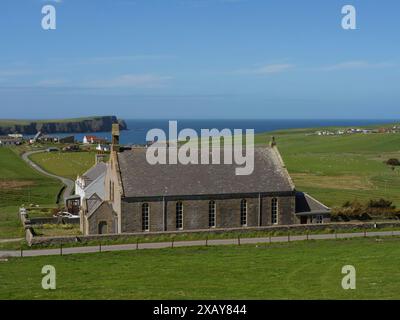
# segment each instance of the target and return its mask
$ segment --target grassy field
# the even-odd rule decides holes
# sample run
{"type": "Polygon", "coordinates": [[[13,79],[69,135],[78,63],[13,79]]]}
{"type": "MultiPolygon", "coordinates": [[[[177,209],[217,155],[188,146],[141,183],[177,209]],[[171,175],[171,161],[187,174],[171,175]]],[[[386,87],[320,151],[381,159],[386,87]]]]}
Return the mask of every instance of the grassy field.
{"type": "MultiPolygon", "coordinates": [[[[391,158],[400,158],[400,134],[360,134],[337,136],[324,136],[310,135],[315,129],[301,129],[262,134],[256,136],[256,144],[264,144],[270,140],[271,135],[275,135],[277,140],[279,149],[296,186],[298,190],[306,191],[329,206],[341,206],[344,202],[356,199],[363,201],[371,199],[386,198],[391,200],[400,207],[400,168],[393,170],[383,162],[391,158]]],[[[81,174],[94,164],[94,152],[79,152],[77,153],[45,153],[32,155],[32,159],[46,170],[55,174],[75,179],[77,174],[81,174]]]]}
{"type": "Polygon", "coordinates": [[[78,174],[82,174],[95,164],[95,150],[90,152],[76,152],[64,153],[60,152],[48,153],[41,153],[33,154],[30,158],[36,163],[48,172],[75,180],[78,174]]]}
{"type": "Polygon", "coordinates": [[[0,262],[0,299],[400,299],[400,273],[397,268],[400,264],[400,238],[384,238],[379,241],[372,239],[314,241],[284,244],[183,248],[75,255],[12,259],[7,262],[0,262]],[[41,270],[44,265],[53,265],[57,271],[57,289],[52,292],[41,289],[41,270]],[[341,270],[344,265],[353,265],[357,272],[357,289],[345,291],[341,286],[342,275],[341,270]]]}
{"type": "MultiPolygon", "coordinates": [[[[400,207],[400,167],[393,170],[383,162],[391,158],[400,158],[400,134],[360,134],[337,136],[326,136],[308,135],[315,130],[307,130],[295,130],[273,133],[276,137],[279,149],[296,186],[298,190],[306,191],[329,206],[341,206],[345,201],[357,199],[363,201],[385,197],[400,207]]],[[[270,140],[272,133],[258,135],[255,143],[265,143],[270,140]]]]}
{"type": "Polygon", "coordinates": [[[31,168],[10,148],[0,148],[0,238],[8,238],[21,236],[22,232],[18,219],[18,207],[23,204],[27,205],[31,204],[48,205],[55,204],[57,195],[62,186],[57,180],[53,180],[41,175],[31,168]]]}

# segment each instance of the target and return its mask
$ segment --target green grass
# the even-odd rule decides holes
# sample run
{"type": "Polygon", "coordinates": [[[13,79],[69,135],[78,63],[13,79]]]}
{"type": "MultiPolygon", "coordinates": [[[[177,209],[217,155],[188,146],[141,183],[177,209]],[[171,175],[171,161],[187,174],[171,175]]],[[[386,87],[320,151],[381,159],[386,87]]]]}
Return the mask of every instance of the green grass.
{"type": "Polygon", "coordinates": [[[360,134],[337,136],[326,136],[308,135],[315,130],[308,129],[275,133],[261,134],[256,137],[256,143],[266,143],[273,134],[276,136],[278,147],[295,184],[298,189],[309,193],[329,206],[340,206],[348,200],[357,200],[365,201],[382,197],[393,201],[396,205],[400,207],[400,168],[393,169],[382,162],[391,158],[400,158],[400,134],[372,134],[366,135],[360,134]]]}
{"type": "Polygon", "coordinates": [[[60,182],[41,175],[27,165],[12,149],[11,148],[0,148],[0,238],[9,238],[21,236],[22,232],[18,217],[18,208],[23,204],[28,205],[30,204],[47,205],[55,204],[57,195],[62,186],[60,182]]]}
{"type": "Polygon", "coordinates": [[[400,253],[399,238],[384,238],[379,241],[371,239],[313,241],[284,244],[178,248],[170,249],[88,254],[11,259],[7,262],[0,262],[0,299],[400,299],[399,287],[400,277],[398,270],[400,262],[400,253]],[[53,265],[57,272],[57,289],[53,291],[41,290],[42,270],[43,265],[53,265]],[[342,275],[341,270],[344,265],[353,265],[357,272],[357,289],[344,291],[341,286],[342,275]]]}
{"type": "Polygon", "coordinates": [[[50,236],[65,236],[80,235],[81,233],[79,224],[42,224],[44,225],[36,226],[34,229],[38,237],[39,236],[47,237],[50,236]]]}
{"type": "Polygon", "coordinates": [[[78,175],[82,174],[95,164],[95,150],[90,152],[74,152],[66,153],[62,152],[46,153],[48,152],[34,154],[29,158],[36,163],[45,170],[51,173],[68,178],[75,180],[78,175]]]}

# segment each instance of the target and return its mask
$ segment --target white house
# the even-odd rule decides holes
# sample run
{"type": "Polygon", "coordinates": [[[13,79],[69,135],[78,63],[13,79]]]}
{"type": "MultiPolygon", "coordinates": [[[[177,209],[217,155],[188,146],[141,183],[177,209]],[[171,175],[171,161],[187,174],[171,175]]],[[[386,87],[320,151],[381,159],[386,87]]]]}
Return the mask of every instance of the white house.
{"type": "Polygon", "coordinates": [[[104,200],[105,198],[105,186],[104,186],[107,167],[106,163],[99,160],[103,155],[96,155],[96,164],[90,169],[86,172],[80,176],[78,176],[75,182],[75,194],[80,196],[80,203],[82,204],[84,200],[89,198],[95,194],[100,198],[104,200]]]}
{"type": "Polygon", "coordinates": [[[102,151],[106,152],[110,151],[110,147],[106,145],[103,145],[99,143],[97,147],[96,148],[97,151],[102,151]]]}
{"type": "Polygon", "coordinates": [[[91,135],[85,135],[83,138],[83,144],[95,144],[99,143],[102,144],[106,143],[106,139],[99,137],[98,137],[91,135]]]}

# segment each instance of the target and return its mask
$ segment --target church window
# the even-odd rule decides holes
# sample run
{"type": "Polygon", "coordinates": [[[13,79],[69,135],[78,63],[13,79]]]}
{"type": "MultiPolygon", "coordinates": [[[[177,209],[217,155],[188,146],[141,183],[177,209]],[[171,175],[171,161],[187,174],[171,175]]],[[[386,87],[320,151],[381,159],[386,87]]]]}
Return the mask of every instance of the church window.
{"type": "Polygon", "coordinates": [[[143,205],[142,203],[142,231],[149,231],[149,205],[148,203],[144,203],[143,205]]]}
{"type": "Polygon", "coordinates": [[[176,229],[183,229],[183,206],[182,202],[177,202],[176,205],[176,229]]]}
{"type": "Polygon", "coordinates": [[[246,226],[247,224],[247,201],[244,199],[242,199],[240,205],[240,216],[241,226],[246,226]]]}
{"type": "Polygon", "coordinates": [[[210,201],[209,204],[209,227],[212,228],[216,226],[216,205],[215,201],[210,201]]]}

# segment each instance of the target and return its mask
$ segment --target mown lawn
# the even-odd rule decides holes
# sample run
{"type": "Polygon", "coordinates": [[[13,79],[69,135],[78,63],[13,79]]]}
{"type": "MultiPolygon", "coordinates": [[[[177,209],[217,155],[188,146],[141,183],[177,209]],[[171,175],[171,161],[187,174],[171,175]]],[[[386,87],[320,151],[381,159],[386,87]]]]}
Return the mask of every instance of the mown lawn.
{"type": "Polygon", "coordinates": [[[96,152],[92,151],[93,152],[74,152],[66,153],[62,152],[46,153],[48,152],[33,154],[30,158],[45,170],[51,173],[68,178],[75,180],[78,174],[82,174],[95,164],[95,156],[96,152]]]}
{"type": "MultiPolygon", "coordinates": [[[[279,149],[296,186],[298,190],[306,191],[329,206],[341,206],[345,201],[357,199],[363,201],[371,199],[385,198],[392,201],[400,207],[400,166],[393,170],[383,162],[391,158],[400,158],[400,134],[361,134],[338,136],[326,136],[308,135],[315,130],[293,130],[275,134],[279,149]]],[[[256,138],[256,143],[264,143],[269,140],[272,134],[260,134],[256,138]]]]}
{"type": "Polygon", "coordinates": [[[43,205],[54,205],[56,202],[56,197],[62,186],[60,182],[41,175],[27,165],[12,149],[3,147],[0,150],[0,238],[6,238],[19,237],[22,233],[21,226],[18,220],[18,208],[22,205],[28,205],[32,204],[43,205]]]}
{"type": "Polygon", "coordinates": [[[378,241],[374,239],[364,239],[313,241],[284,244],[182,248],[106,253],[12,259],[7,262],[0,262],[0,299],[7,299],[400,299],[400,273],[398,269],[400,262],[400,253],[399,238],[383,238],[378,241]],[[57,289],[52,292],[41,289],[41,270],[44,265],[53,265],[57,272],[57,289]],[[344,265],[353,265],[357,271],[356,290],[343,290],[341,286],[342,275],[341,270],[344,265]]]}

